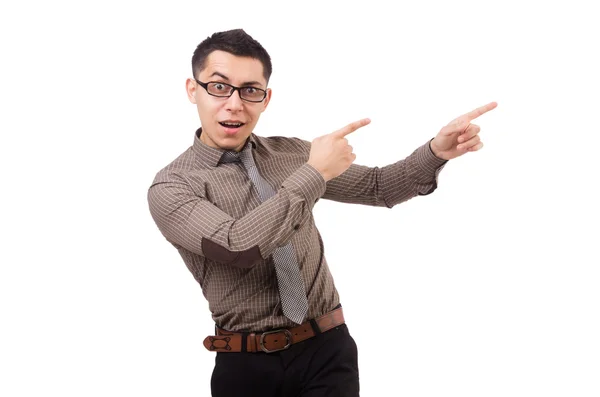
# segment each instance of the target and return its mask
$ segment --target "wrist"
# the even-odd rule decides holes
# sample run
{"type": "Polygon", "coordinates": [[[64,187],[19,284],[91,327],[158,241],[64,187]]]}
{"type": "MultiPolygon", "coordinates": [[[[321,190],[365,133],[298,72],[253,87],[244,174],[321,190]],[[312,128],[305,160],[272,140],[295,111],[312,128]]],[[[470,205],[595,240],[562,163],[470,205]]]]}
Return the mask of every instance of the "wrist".
{"type": "Polygon", "coordinates": [[[432,154],[438,158],[442,160],[447,160],[442,156],[441,151],[440,151],[435,143],[435,138],[434,138],[429,141],[429,147],[432,154]]]}
{"type": "Polygon", "coordinates": [[[321,175],[325,182],[326,182],[331,178],[328,178],[326,174],[318,167],[313,164],[310,161],[306,163],[311,166],[313,168],[321,175]]]}

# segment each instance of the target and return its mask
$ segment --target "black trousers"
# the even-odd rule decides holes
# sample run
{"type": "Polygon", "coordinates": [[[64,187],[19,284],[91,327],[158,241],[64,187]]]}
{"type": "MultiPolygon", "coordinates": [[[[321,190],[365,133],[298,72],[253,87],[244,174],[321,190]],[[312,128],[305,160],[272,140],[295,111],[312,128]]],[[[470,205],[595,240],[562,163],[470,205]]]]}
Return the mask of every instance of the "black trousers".
{"type": "Polygon", "coordinates": [[[357,349],[356,343],[349,333],[347,326],[344,324],[304,341],[293,345],[287,350],[271,353],[217,353],[215,365],[211,380],[212,397],[355,397],[359,397],[359,379],[357,349]]]}

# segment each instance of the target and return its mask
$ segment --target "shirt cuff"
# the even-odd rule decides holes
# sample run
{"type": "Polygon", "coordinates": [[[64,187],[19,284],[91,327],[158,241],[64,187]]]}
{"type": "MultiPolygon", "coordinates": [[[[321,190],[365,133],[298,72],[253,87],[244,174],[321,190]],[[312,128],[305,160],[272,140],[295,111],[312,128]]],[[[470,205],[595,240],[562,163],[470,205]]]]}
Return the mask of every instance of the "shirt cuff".
{"type": "Polygon", "coordinates": [[[312,207],[317,200],[324,195],[326,188],[326,183],[320,172],[306,162],[288,178],[284,184],[287,188],[298,191],[302,194],[311,207],[312,207]]]}
{"type": "Polygon", "coordinates": [[[426,173],[431,175],[435,174],[438,169],[442,166],[447,163],[448,160],[441,159],[434,154],[430,146],[430,143],[433,138],[417,149],[416,157],[416,161],[419,168],[426,173]]]}

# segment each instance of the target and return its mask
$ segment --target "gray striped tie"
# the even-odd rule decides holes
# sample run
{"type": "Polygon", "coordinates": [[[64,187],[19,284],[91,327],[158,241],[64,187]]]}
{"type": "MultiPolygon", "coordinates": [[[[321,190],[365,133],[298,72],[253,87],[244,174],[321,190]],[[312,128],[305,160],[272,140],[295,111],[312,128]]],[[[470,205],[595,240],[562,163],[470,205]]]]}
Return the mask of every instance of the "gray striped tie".
{"type": "MultiPolygon", "coordinates": [[[[306,295],[305,288],[295,256],[294,248],[290,242],[284,246],[276,248],[272,255],[274,261],[283,313],[288,318],[298,324],[301,324],[305,318],[308,310],[308,303],[306,295]]],[[[233,160],[231,156],[241,160],[255,186],[262,203],[276,194],[273,189],[260,175],[254,161],[250,145],[249,143],[241,153],[230,152],[226,152],[224,160],[227,162],[233,160]]]]}

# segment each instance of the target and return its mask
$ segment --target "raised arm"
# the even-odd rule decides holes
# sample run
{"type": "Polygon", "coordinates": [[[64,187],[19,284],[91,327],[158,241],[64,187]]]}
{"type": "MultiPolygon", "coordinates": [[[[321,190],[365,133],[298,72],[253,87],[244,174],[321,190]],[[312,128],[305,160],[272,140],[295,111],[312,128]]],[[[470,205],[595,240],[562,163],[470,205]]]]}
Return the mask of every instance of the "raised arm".
{"type": "Polygon", "coordinates": [[[386,207],[391,208],[396,205],[417,196],[431,194],[437,187],[437,177],[447,161],[435,157],[429,146],[429,141],[415,150],[407,157],[392,164],[382,167],[371,167],[354,163],[348,170],[338,177],[329,181],[323,198],[341,202],[386,207]]]}
{"type": "MultiPolygon", "coordinates": [[[[479,137],[480,127],[470,122],[476,118],[496,108],[497,102],[491,102],[451,121],[447,126],[443,127],[435,137],[416,149],[406,158],[384,167],[371,167],[355,164],[351,164],[343,173],[327,182],[327,187],[323,198],[341,202],[379,206],[385,206],[390,208],[415,196],[431,194],[437,187],[437,178],[447,161],[467,153],[480,150],[483,145],[479,137]]],[[[311,143],[303,140],[299,140],[307,154],[311,152],[311,143]]]]}
{"type": "MultiPolygon", "coordinates": [[[[434,191],[437,185],[437,177],[446,162],[436,157],[429,147],[429,141],[404,159],[384,167],[372,167],[353,163],[343,173],[327,182],[325,194],[321,198],[340,202],[387,207],[391,208],[395,205],[418,195],[425,195],[434,191]]],[[[311,142],[298,139],[307,156],[311,150],[311,142]]]]}

